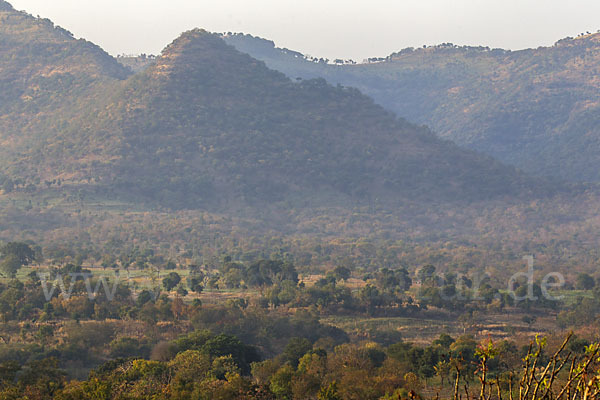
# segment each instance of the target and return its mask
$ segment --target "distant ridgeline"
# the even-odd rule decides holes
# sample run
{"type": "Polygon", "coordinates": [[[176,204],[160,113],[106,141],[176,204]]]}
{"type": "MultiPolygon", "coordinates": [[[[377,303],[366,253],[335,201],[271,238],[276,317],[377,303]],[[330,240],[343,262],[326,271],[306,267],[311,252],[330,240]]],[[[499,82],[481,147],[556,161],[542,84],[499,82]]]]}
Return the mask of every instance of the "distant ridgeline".
{"type": "Polygon", "coordinates": [[[20,79],[2,79],[13,93],[5,112],[9,124],[3,123],[2,138],[9,143],[4,170],[9,174],[21,174],[31,181],[50,182],[59,179],[66,185],[98,185],[175,207],[240,206],[289,201],[310,206],[377,202],[393,204],[404,201],[468,201],[533,194],[541,187],[512,168],[439,139],[425,128],[417,127],[394,116],[355,89],[329,86],[323,79],[296,83],[226,44],[220,37],[201,30],[188,31],[166,48],[150,67],[135,75],[97,47],[56,30],[52,23],[9,11],[10,24],[2,24],[3,42],[12,55],[2,57],[3,71],[13,71],[20,79]],[[27,41],[27,32],[34,32],[35,40],[27,41]]]}
{"type": "Polygon", "coordinates": [[[535,175],[554,176],[574,181],[600,181],[600,34],[587,34],[559,41],[552,47],[515,51],[477,47],[459,47],[451,44],[415,49],[409,48],[384,58],[377,58],[378,63],[331,65],[313,58],[309,59],[294,51],[276,48],[273,42],[243,34],[223,35],[224,40],[239,50],[265,62],[269,67],[284,72],[288,77],[309,79],[321,77],[331,83],[355,87],[373,98],[379,104],[414,123],[426,124],[443,137],[450,139],[461,145],[486,153],[535,175]]]}
{"type": "Polygon", "coordinates": [[[138,56],[134,55],[123,55],[117,56],[117,61],[128,68],[135,73],[144,71],[146,69],[155,62],[157,56],[143,54],[138,56]]]}
{"type": "Polygon", "coordinates": [[[328,85],[324,79],[297,81],[266,67],[264,63],[236,50],[218,36],[201,30],[188,31],[168,46],[158,58],[135,74],[101,49],[85,40],[76,40],[68,32],[49,21],[15,11],[2,2],[0,17],[0,143],[0,173],[32,192],[61,185],[63,191],[96,187],[128,201],[147,201],[173,208],[216,208],[224,211],[248,207],[263,211],[266,205],[276,203],[291,209],[295,207],[349,206],[374,203],[391,207],[408,202],[430,204],[541,196],[552,191],[546,183],[531,179],[491,158],[441,140],[428,130],[400,119],[355,89],[328,85]]]}

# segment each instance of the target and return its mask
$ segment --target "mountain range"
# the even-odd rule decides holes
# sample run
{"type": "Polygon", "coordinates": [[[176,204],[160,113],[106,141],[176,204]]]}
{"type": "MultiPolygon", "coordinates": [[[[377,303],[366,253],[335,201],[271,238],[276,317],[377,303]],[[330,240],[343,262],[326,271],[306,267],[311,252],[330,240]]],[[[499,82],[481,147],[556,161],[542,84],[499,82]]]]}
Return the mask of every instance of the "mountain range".
{"type": "Polygon", "coordinates": [[[492,156],[505,163],[513,165],[532,175],[554,177],[576,182],[600,182],[600,33],[559,40],[554,46],[516,51],[478,47],[461,47],[449,43],[416,49],[408,48],[383,58],[373,58],[361,64],[336,59],[334,64],[326,60],[307,57],[296,51],[278,48],[270,41],[243,34],[224,34],[223,38],[237,49],[265,62],[269,67],[283,72],[293,79],[325,78],[329,83],[356,87],[387,109],[414,123],[428,125],[439,135],[460,145],[492,156]]]}
{"type": "Polygon", "coordinates": [[[537,196],[552,190],[548,185],[484,155],[460,147],[438,137],[427,128],[414,125],[388,111],[354,88],[329,85],[324,79],[292,80],[225,42],[220,36],[197,29],[185,33],[172,43],[148,67],[135,74],[97,46],[76,38],[51,22],[16,11],[3,1],[0,8],[0,83],[3,95],[0,108],[0,169],[5,181],[19,182],[31,192],[57,183],[73,190],[95,188],[96,192],[109,192],[126,201],[147,202],[173,208],[228,210],[232,207],[260,207],[277,202],[291,207],[348,206],[377,202],[391,207],[406,202],[474,201],[512,197],[537,196]]]}

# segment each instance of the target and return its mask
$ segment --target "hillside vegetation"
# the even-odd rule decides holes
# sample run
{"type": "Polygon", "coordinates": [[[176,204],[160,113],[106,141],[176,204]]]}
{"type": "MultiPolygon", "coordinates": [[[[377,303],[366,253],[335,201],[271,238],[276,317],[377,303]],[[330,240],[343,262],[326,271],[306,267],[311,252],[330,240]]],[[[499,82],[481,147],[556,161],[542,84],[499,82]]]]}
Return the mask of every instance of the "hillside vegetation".
{"type": "Polygon", "coordinates": [[[266,62],[269,67],[282,71],[292,78],[311,78],[322,77],[333,83],[355,87],[374,98],[379,104],[412,122],[429,125],[438,134],[459,144],[486,153],[535,175],[554,176],[574,181],[600,181],[600,160],[597,149],[599,144],[600,82],[597,77],[600,70],[600,34],[592,34],[561,40],[552,47],[515,51],[508,51],[483,47],[461,47],[449,44],[417,49],[408,48],[372,63],[333,65],[321,60],[308,59],[295,51],[276,48],[273,42],[246,35],[224,35],[225,40],[240,50],[266,62]]]}
{"type": "MultiPolygon", "coordinates": [[[[0,399],[72,400],[79,399],[282,399],[460,399],[465,398],[521,400],[600,397],[600,345],[597,341],[600,316],[600,197],[594,184],[557,184],[550,179],[534,178],[491,157],[463,148],[397,116],[354,88],[329,84],[324,78],[293,79],[227,44],[222,37],[199,29],[184,32],[158,56],[114,57],[48,21],[19,12],[0,0],[0,399]]],[[[431,70],[420,81],[417,70],[407,88],[430,112],[451,115],[435,92],[451,75],[464,76],[464,90],[476,90],[476,73],[464,66],[477,54],[479,75],[506,53],[449,46],[397,54],[388,61],[354,68],[395,75],[391,67],[411,60],[414,55],[431,57],[431,70]],[[448,67],[448,77],[436,76],[444,64],[435,54],[445,52],[463,63],[448,67]]],[[[253,38],[228,36],[245,41],[319,71],[333,71],[325,61],[313,61],[253,38]]],[[[393,94],[395,88],[378,79],[380,92],[393,94]]],[[[455,97],[451,107],[465,107],[469,101],[455,97]]],[[[446,89],[459,96],[463,89],[446,89]]]]}
{"type": "Polygon", "coordinates": [[[59,182],[70,187],[93,187],[119,194],[120,199],[153,202],[173,208],[204,208],[218,206],[220,211],[276,203],[294,207],[369,204],[374,202],[391,205],[409,201],[470,201],[545,193],[542,185],[486,156],[463,150],[451,143],[439,139],[426,128],[417,127],[394,116],[355,89],[329,86],[324,80],[294,82],[228,45],[219,37],[201,30],[187,32],[168,46],[152,66],[134,75],[94,45],[76,39],[50,22],[8,10],[3,16],[9,23],[4,25],[3,41],[9,49],[4,53],[3,81],[11,92],[1,119],[15,122],[6,124],[1,138],[10,143],[3,169],[6,175],[37,187],[59,182]]]}
{"type": "Polygon", "coordinates": [[[0,170],[15,180],[27,178],[32,183],[49,176],[61,178],[62,171],[56,170],[36,174],[26,173],[33,163],[46,162],[46,167],[54,167],[55,160],[45,159],[46,154],[39,152],[31,155],[34,159],[21,156],[35,149],[47,149],[59,147],[68,152],[56,138],[59,133],[65,131],[75,118],[88,112],[92,104],[97,103],[104,93],[110,89],[112,83],[124,79],[129,75],[129,71],[96,45],[84,40],[78,40],[69,32],[46,19],[35,18],[22,12],[16,12],[7,2],[0,2],[0,159],[0,170]]]}
{"type": "Polygon", "coordinates": [[[536,242],[566,237],[574,243],[573,232],[585,225],[586,237],[594,236],[594,191],[585,194],[530,177],[487,156],[461,148],[385,110],[354,88],[328,85],[324,79],[296,80],[268,68],[264,63],[227,45],[219,36],[198,29],[184,33],[136,74],[96,46],[73,37],[51,23],[5,7],[0,15],[11,22],[3,25],[2,43],[13,43],[2,52],[1,83],[18,95],[9,96],[0,116],[2,148],[0,163],[0,240],[70,241],[75,246],[95,246],[112,241],[178,248],[175,253],[190,245],[217,254],[220,248],[213,243],[224,238],[263,241],[263,236],[292,235],[321,235],[330,240],[340,236],[384,238],[415,237],[437,240],[465,234],[474,239],[503,236],[519,247],[522,241],[535,237],[536,242]],[[58,86],[35,92],[52,78],[61,79],[58,86]],[[552,225],[547,234],[538,235],[538,230],[552,225]]]}

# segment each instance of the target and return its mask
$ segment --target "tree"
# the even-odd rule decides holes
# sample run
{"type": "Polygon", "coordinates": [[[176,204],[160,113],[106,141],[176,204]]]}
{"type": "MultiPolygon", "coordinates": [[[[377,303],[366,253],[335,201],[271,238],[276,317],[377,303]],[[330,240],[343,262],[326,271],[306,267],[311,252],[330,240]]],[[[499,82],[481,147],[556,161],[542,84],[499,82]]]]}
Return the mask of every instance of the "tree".
{"type": "Polygon", "coordinates": [[[202,278],[198,277],[188,277],[187,280],[189,288],[194,292],[198,293],[202,293],[202,292],[204,288],[202,284],[202,278]]]}
{"type": "Polygon", "coordinates": [[[439,338],[433,341],[433,345],[438,345],[446,349],[450,347],[455,341],[451,336],[445,333],[441,333],[443,334],[440,334],[439,338]]]}
{"type": "Polygon", "coordinates": [[[366,306],[368,314],[372,314],[376,308],[383,305],[383,299],[378,289],[374,286],[368,284],[360,291],[359,296],[362,301],[366,306]]]}
{"type": "Polygon", "coordinates": [[[405,384],[405,388],[410,391],[416,393],[420,391],[422,387],[422,384],[420,380],[416,374],[412,372],[409,372],[404,375],[405,384]]]}
{"type": "Polygon", "coordinates": [[[213,357],[231,356],[232,358],[244,374],[250,374],[250,363],[260,361],[260,357],[256,348],[252,346],[242,343],[239,339],[234,336],[223,334],[221,334],[207,340],[201,348],[201,351],[213,357]]]}
{"type": "Polygon", "coordinates": [[[195,383],[208,374],[211,368],[211,361],[208,355],[202,353],[196,350],[188,350],[178,354],[169,364],[174,372],[173,379],[171,385],[175,392],[181,396],[180,398],[188,398],[192,397],[189,392],[193,387],[195,383]]]}
{"type": "Polygon", "coordinates": [[[0,270],[7,276],[14,278],[19,269],[24,265],[28,265],[35,260],[35,252],[29,245],[19,242],[11,242],[0,248],[0,253],[4,259],[0,263],[0,270]]]}
{"type": "Polygon", "coordinates": [[[181,281],[181,277],[175,272],[171,272],[164,278],[162,282],[165,289],[165,290],[170,291],[178,285],[181,281]]]}
{"type": "Polygon", "coordinates": [[[141,307],[142,306],[147,303],[152,301],[153,299],[153,295],[150,291],[146,290],[144,290],[139,293],[137,300],[137,305],[141,307]]]}
{"type": "Polygon", "coordinates": [[[0,269],[3,274],[13,279],[22,265],[19,261],[18,257],[12,254],[11,254],[6,257],[0,263],[0,269]]]}
{"type": "Polygon", "coordinates": [[[279,398],[291,398],[292,394],[292,380],[294,376],[294,370],[290,365],[285,365],[278,370],[270,379],[270,390],[279,398]]]}
{"type": "Polygon", "coordinates": [[[582,290],[590,290],[594,288],[595,286],[595,281],[593,277],[588,274],[584,273],[579,273],[576,279],[576,285],[577,289],[582,290]]]}
{"type": "Polygon", "coordinates": [[[342,266],[337,266],[333,271],[333,273],[337,280],[341,280],[346,281],[350,278],[351,274],[351,270],[346,267],[342,266]]]}
{"type": "Polygon", "coordinates": [[[331,383],[326,387],[322,387],[319,393],[318,398],[320,400],[341,400],[342,398],[338,393],[337,384],[335,381],[331,383]]]}
{"type": "Polygon", "coordinates": [[[443,388],[445,379],[449,376],[450,372],[450,368],[451,366],[448,362],[444,360],[440,360],[433,368],[434,368],[436,375],[440,377],[441,383],[441,388],[443,388]]]}
{"type": "Polygon", "coordinates": [[[31,264],[35,259],[35,252],[28,244],[20,242],[10,242],[0,248],[0,253],[3,257],[7,257],[11,255],[16,257],[21,266],[31,264]]]}
{"type": "Polygon", "coordinates": [[[304,338],[295,337],[290,339],[283,352],[283,356],[287,362],[289,362],[292,367],[296,368],[300,359],[308,352],[312,349],[312,345],[310,341],[304,338]]]}
{"type": "Polygon", "coordinates": [[[432,265],[425,265],[418,271],[417,275],[422,284],[424,284],[429,281],[431,281],[434,277],[436,270],[436,268],[432,265]]]}
{"type": "Polygon", "coordinates": [[[412,284],[412,280],[409,275],[408,271],[404,268],[394,270],[387,268],[383,268],[377,273],[376,278],[378,285],[385,291],[392,292],[396,291],[403,292],[409,289],[412,284]]]}
{"type": "Polygon", "coordinates": [[[116,259],[114,256],[110,255],[104,255],[102,260],[101,265],[103,268],[104,269],[110,268],[113,269],[117,268],[116,259]]]}

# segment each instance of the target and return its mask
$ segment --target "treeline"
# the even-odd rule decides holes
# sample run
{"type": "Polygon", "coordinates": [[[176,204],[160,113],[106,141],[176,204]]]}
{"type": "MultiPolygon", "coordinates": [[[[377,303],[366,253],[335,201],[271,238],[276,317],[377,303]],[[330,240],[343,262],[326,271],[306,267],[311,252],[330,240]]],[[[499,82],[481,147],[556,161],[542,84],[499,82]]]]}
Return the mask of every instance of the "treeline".
{"type": "MultiPolygon", "coordinates": [[[[515,281],[512,293],[501,279],[487,275],[442,272],[430,263],[411,272],[405,267],[381,268],[369,271],[339,266],[323,274],[314,282],[309,282],[305,273],[301,278],[296,266],[288,259],[261,259],[251,262],[235,262],[228,255],[216,266],[180,265],[150,251],[137,252],[118,255],[97,256],[107,273],[92,272],[82,266],[83,256],[66,265],[32,270],[24,280],[7,280],[0,284],[0,317],[5,321],[15,320],[68,318],[102,320],[107,318],[122,319],[129,318],[155,321],[168,321],[190,317],[184,311],[181,318],[171,312],[171,303],[175,302],[179,308],[202,306],[197,296],[205,291],[239,290],[240,294],[231,300],[244,309],[250,306],[275,310],[279,307],[301,309],[314,308],[324,315],[344,315],[392,316],[415,315],[430,308],[445,310],[451,313],[471,313],[478,310],[497,311],[515,307],[532,314],[561,309],[558,320],[563,325],[580,325],[594,321],[597,315],[595,311],[580,311],[593,309],[600,297],[594,277],[581,272],[572,284],[562,287],[581,290],[574,302],[562,302],[563,296],[551,297],[538,279],[529,283],[525,278],[515,281]],[[102,289],[114,291],[112,298],[102,289]],[[50,298],[43,295],[51,288],[50,298]],[[63,296],[66,287],[70,296],[63,296]],[[89,293],[92,287],[97,289],[95,293],[89,293]],[[54,278],[60,278],[62,283],[57,283],[54,278]],[[134,271],[137,278],[129,276],[134,271]]],[[[21,266],[41,262],[41,248],[18,242],[11,242],[0,247],[0,271],[7,277],[14,277],[21,266]]]]}
{"type": "Polygon", "coordinates": [[[243,309],[253,306],[267,310],[276,310],[280,307],[299,309],[313,308],[326,315],[340,315],[397,316],[416,315],[427,308],[443,309],[454,314],[477,310],[501,310],[507,307],[517,306],[529,312],[546,309],[558,309],[563,303],[544,297],[539,285],[534,283],[531,288],[536,299],[526,299],[530,287],[524,282],[511,294],[487,281],[475,284],[467,277],[458,278],[453,273],[437,278],[434,266],[425,266],[418,271],[419,285],[413,285],[408,271],[404,269],[393,270],[385,268],[363,276],[361,281],[355,279],[357,288],[347,284],[352,272],[345,267],[338,267],[310,285],[299,279],[295,267],[291,264],[275,260],[261,260],[247,266],[226,261],[219,271],[208,271],[192,266],[185,278],[175,271],[163,273],[161,280],[158,270],[150,269],[140,282],[127,279],[116,271],[113,275],[95,276],[90,270],[71,264],[43,273],[44,269],[32,271],[24,282],[14,279],[0,285],[0,318],[5,321],[48,320],[68,318],[79,320],[134,319],[154,322],[192,319],[194,307],[202,307],[202,302],[196,297],[183,301],[190,292],[201,293],[205,290],[242,290],[241,294],[228,301],[243,309]]]}
{"type": "Polygon", "coordinates": [[[600,346],[572,336],[561,342],[538,338],[530,344],[521,347],[510,341],[478,343],[468,335],[455,338],[442,334],[433,344],[423,347],[401,342],[385,347],[373,343],[343,344],[327,349],[305,338],[292,337],[278,356],[263,360],[255,347],[245,344],[235,337],[203,330],[193,332],[162,344],[151,360],[133,357],[115,359],[98,367],[83,381],[69,380],[54,357],[33,361],[22,366],[12,360],[0,363],[0,396],[5,399],[29,398],[34,399],[323,399],[361,399],[434,398],[459,399],[459,389],[469,398],[479,393],[482,400],[511,395],[521,399],[539,399],[557,395],[566,389],[577,395],[597,390],[599,363],[596,359],[600,346]],[[568,361],[572,361],[570,375],[560,374],[568,361]]]}

